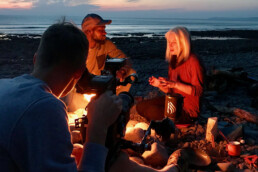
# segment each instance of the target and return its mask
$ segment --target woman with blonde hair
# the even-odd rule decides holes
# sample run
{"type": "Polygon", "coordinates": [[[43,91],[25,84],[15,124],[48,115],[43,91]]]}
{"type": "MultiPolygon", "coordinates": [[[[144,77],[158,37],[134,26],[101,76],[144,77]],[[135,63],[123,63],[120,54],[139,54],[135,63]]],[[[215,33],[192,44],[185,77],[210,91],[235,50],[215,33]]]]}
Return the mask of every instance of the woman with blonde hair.
{"type": "MultiPolygon", "coordinates": [[[[189,32],[186,28],[182,27],[177,27],[170,30],[165,34],[166,41],[167,40],[166,59],[169,64],[168,74],[168,78],[160,77],[157,78],[153,76],[149,78],[149,84],[153,86],[158,88],[165,93],[174,94],[180,94],[183,98],[183,103],[181,113],[176,118],[175,123],[179,123],[184,124],[192,123],[198,116],[200,112],[199,108],[200,98],[202,94],[203,90],[203,69],[197,56],[191,52],[191,38],[189,32]]],[[[149,120],[160,120],[164,118],[165,96],[143,101],[137,104],[136,108],[139,114],[149,120]]]]}

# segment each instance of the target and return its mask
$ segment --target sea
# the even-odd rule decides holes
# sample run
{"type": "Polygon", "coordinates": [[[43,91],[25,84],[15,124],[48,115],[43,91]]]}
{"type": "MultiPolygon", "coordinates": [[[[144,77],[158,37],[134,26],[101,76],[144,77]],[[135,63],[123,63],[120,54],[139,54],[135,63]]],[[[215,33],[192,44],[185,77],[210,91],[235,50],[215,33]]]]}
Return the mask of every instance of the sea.
{"type": "MultiPolygon", "coordinates": [[[[126,18],[112,17],[106,19],[112,19],[112,23],[108,25],[106,29],[109,36],[123,34],[131,35],[129,34],[134,33],[143,33],[147,35],[158,34],[163,34],[173,27],[178,26],[182,26],[186,27],[191,31],[223,30],[258,30],[258,17],[248,18],[211,18],[201,19],[179,18],[126,18]]],[[[0,15],[0,34],[41,34],[45,31],[47,27],[56,22],[63,19],[61,16],[32,16],[4,15],[0,15]]],[[[84,16],[67,16],[65,20],[74,22],[80,29],[81,22],[84,16]]]]}

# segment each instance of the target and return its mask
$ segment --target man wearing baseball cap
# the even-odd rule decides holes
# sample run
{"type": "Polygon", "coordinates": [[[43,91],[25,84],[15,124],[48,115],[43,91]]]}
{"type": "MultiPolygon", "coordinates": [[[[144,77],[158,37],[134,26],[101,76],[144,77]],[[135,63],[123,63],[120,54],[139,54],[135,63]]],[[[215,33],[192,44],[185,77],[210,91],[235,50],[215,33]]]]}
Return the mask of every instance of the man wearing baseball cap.
{"type": "MultiPolygon", "coordinates": [[[[111,58],[127,58],[126,65],[120,69],[117,73],[117,77],[121,80],[122,80],[127,76],[132,73],[136,73],[135,72],[132,68],[130,61],[126,55],[120,50],[116,47],[116,45],[106,38],[106,34],[107,34],[105,30],[106,26],[112,22],[112,20],[105,20],[100,16],[96,14],[89,14],[84,17],[84,18],[81,25],[82,29],[82,30],[85,34],[86,35],[89,42],[89,52],[88,57],[86,63],[86,67],[88,68],[89,72],[95,75],[100,75],[105,66],[105,62],[108,55],[111,58]]],[[[121,86],[116,90],[118,95],[119,92],[125,91],[129,91],[131,84],[127,84],[127,86],[121,86]]]]}

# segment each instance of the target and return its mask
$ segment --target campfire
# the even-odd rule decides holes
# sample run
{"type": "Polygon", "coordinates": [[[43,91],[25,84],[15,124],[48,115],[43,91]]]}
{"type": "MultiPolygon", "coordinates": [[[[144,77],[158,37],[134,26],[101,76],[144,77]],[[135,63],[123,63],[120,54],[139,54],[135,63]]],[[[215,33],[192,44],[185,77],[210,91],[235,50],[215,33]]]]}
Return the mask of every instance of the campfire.
{"type": "MultiPolygon", "coordinates": [[[[192,158],[189,168],[198,169],[198,168],[205,169],[209,169],[225,171],[234,170],[236,166],[241,169],[247,168],[252,169],[257,169],[257,155],[248,154],[257,150],[257,145],[247,146],[243,137],[243,129],[240,125],[230,128],[220,126],[225,125],[223,121],[219,121],[218,118],[208,118],[208,120],[201,119],[196,124],[189,126],[176,125],[174,126],[168,125],[169,129],[173,127],[174,131],[162,133],[158,130],[164,126],[164,123],[157,128],[151,127],[153,125],[148,122],[137,114],[134,105],[130,111],[130,119],[126,126],[125,135],[123,139],[128,140],[130,145],[125,149],[131,161],[153,168],[155,170],[159,170],[164,168],[170,160],[173,152],[180,149],[186,149],[192,158]],[[145,148],[140,146],[145,145],[145,148]],[[228,130],[224,131],[225,128],[228,130]]],[[[82,145],[78,145],[78,143],[83,145],[81,133],[74,126],[74,120],[82,117],[88,113],[82,108],[68,114],[69,118],[69,123],[72,135],[72,141],[75,145],[75,149],[82,150],[82,145]]],[[[94,95],[84,95],[85,99],[88,103],[94,95]]],[[[78,163],[81,155],[82,154],[75,151],[76,160],[78,163]]],[[[154,121],[159,125],[163,121],[154,121]]]]}
{"type": "MultiPolygon", "coordinates": [[[[75,119],[77,119],[87,115],[87,111],[85,110],[86,106],[84,108],[80,108],[74,111],[75,112],[70,112],[68,113],[69,125],[74,125],[75,119]]],[[[93,97],[97,95],[93,93],[94,94],[83,94],[84,100],[86,101],[86,105],[90,102],[93,97]]]]}

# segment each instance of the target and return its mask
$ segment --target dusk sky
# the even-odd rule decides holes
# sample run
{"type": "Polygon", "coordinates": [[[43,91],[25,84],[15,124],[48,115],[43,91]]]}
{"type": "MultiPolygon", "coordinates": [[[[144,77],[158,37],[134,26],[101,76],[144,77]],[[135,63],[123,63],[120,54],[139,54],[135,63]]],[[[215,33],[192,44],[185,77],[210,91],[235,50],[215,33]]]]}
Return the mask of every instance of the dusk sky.
{"type": "Polygon", "coordinates": [[[0,15],[55,15],[78,16],[83,16],[88,13],[92,13],[92,12],[112,17],[152,17],[159,18],[157,17],[178,18],[182,17],[195,18],[222,17],[258,17],[258,0],[0,0],[0,15]]]}

